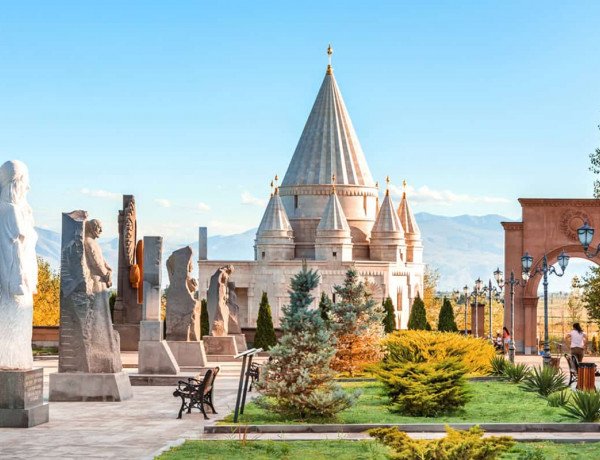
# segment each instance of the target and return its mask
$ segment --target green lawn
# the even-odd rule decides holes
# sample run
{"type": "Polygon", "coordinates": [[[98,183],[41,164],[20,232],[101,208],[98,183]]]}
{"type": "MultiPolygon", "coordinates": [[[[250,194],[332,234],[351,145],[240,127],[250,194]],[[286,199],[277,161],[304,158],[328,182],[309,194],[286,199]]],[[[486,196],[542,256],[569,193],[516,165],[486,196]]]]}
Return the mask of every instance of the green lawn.
{"type": "MultiPolygon", "coordinates": [[[[261,410],[254,403],[249,403],[239,421],[245,424],[327,423],[456,423],[467,422],[472,423],[495,422],[575,422],[567,417],[562,409],[548,406],[546,400],[534,393],[524,391],[518,385],[495,381],[487,382],[468,382],[468,387],[473,397],[461,411],[435,418],[405,416],[390,412],[387,408],[387,398],[383,393],[381,385],[376,382],[344,383],[343,387],[349,391],[353,391],[358,388],[363,392],[358,401],[353,407],[340,413],[335,420],[325,420],[313,419],[301,421],[295,420],[288,420],[281,416],[261,410]]],[[[232,423],[233,417],[230,413],[221,423],[232,423]]]]}
{"type": "MultiPolygon", "coordinates": [[[[325,441],[249,441],[245,444],[238,440],[229,441],[188,441],[182,445],[174,448],[158,457],[161,460],[205,459],[250,460],[285,459],[301,459],[322,460],[335,458],[337,460],[382,460],[387,458],[388,449],[374,441],[349,441],[345,440],[325,441]]],[[[597,460],[600,456],[600,443],[580,444],[571,444],[544,442],[538,443],[518,443],[507,453],[503,455],[501,459],[561,460],[566,459],[597,460]],[[541,452],[536,457],[535,452],[541,452]]]]}

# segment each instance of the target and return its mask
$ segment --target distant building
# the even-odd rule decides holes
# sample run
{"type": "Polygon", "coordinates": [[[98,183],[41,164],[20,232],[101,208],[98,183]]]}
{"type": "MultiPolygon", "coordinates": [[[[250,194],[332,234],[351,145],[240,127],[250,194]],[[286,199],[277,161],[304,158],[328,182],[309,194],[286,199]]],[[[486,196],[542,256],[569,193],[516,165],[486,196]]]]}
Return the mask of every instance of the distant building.
{"type": "Polygon", "coordinates": [[[333,287],[342,283],[347,269],[353,266],[374,288],[374,296],[379,301],[389,295],[396,306],[397,326],[406,328],[411,305],[417,294],[422,294],[424,265],[422,261],[423,247],[419,229],[405,194],[396,208],[386,186],[383,202],[379,203],[379,194],[340,92],[330,64],[286,173],[280,187],[276,182],[256,235],[254,261],[206,260],[206,229],[201,228],[199,271],[200,296],[205,297],[211,275],[221,266],[231,263],[235,269],[232,279],[235,283],[242,327],[255,327],[262,292],[267,291],[276,327],[279,322],[283,306],[289,303],[289,281],[302,267],[303,260],[321,274],[321,282],[314,298],[318,299],[323,291],[333,298],[333,287]]]}

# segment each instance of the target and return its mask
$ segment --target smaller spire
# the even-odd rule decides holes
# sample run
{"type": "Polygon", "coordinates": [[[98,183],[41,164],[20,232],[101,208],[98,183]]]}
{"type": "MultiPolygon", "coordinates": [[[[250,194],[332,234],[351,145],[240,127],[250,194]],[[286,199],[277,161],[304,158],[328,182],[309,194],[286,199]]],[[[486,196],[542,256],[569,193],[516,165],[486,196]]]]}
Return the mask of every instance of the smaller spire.
{"type": "Polygon", "coordinates": [[[327,50],[328,58],[327,75],[331,75],[333,74],[332,59],[333,49],[331,45],[330,43],[327,50]]]}
{"type": "Polygon", "coordinates": [[[403,228],[404,228],[405,234],[415,236],[420,234],[420,230],[417,223],[413,213],[408,203],[406,195],[406,179],[403,182],[403,193],[402,197],[397,213],[403,228]]]}
{"type": "Polygon", "coordinates": [[[324,231],[343,231],[349,234],[346,236],[350,236],[350,228],[341,204],[335,192],[331,194],[320,221],[317,227],[317,233],[324,231]]]}

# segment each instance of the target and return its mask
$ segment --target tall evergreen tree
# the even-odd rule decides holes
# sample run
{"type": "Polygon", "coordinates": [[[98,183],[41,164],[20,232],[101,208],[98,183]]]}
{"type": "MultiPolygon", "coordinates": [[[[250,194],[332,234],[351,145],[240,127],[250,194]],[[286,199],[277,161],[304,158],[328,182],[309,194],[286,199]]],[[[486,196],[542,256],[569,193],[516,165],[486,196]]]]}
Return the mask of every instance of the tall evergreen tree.
{"type": "Polygon", "coordinates": [[[438,331],[449,332],[457,332],[458,328],[454,317],[454,313],[451,302],[448,298],[444,297],[442,306],[440,310],[438,321],[438,331]]]}
{"type": "Polygon", "coordinates": [[[319,283],[318,273],[305,267],[291,280],[290,305],[283,308],[282,326],[283,334],[279,344],[271,348],[271,360],[266,363],[257,387],[263,396],[256,400],[259,405],[269,410],[293,416],[304,418],[308,416],[331,416],[349,407],[357,397],[348,394],[333,381],[335,374],[329,365],[335,353],[330,330],[325,329],[319,310],[310,308],[314,299],[310,293],[319,283]]]}
{"type": "Polygon", "coordinates": [[[396,330],[396,323],[394,307],[393,303],[389,295],[383,302],[383,306],[385,313],[384,320],[383,318],[384,332],[386,333],[390,333],[396,330]]]}
{"type": "Polygon", "coordinates": [[[408,330],[426,330],[431,327],[427,321],[425,307],[423,301],[418,294],[413,303],[409,318],[408,325],[408,330]]]}
{"type": "Polygon", "coordinates": [[[209,316],[208,317],[207,300],[202,298],[201,303],[201,336],[208,336],[210,333],[209,316]]]}
{"type": "Polygon", "coordinates": [[[328,295],[324,292],[322,292],[321,295],[318,308],[319,308],[321,318],[322,318],[326,326],[329,327],[331,310],[332,306],[332,302],[328,295]]]}
{"type": "Polygon", "coordinates": [[[267,350],[276,345],[277,341],[273,325],[271,309],[269,303],[267,293],[263,291],[258,313],[256,333],[254,340],[254,348],[263,348],[263,350],[267,350]]]}
{"type": "Polygon", "coordinates": [[[338,301],[332,305],[331,315],[332,323],[332,329],[335,335],[337,352],[332,362],[332,367],[341,372],[346,372],[352,375],[360,370],[366,365],[379,361],[381,357],[381,349],[378,343],[384,334],[383,321],[384,314],[382,306],[373,300],[364,283],[360,281],[356,270],[352,268],[347,271],[343,286],[338,286],[334,288],[338,301]]]}

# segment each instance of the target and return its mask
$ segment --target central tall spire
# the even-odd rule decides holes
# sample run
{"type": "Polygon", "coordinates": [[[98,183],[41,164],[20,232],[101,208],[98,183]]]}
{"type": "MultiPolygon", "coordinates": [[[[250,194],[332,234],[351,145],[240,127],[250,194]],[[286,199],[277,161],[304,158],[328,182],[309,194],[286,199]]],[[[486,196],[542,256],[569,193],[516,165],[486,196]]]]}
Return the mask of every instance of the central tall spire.
{"type": "Polygon", "coordinates": [[[335,173],[339,185],[353,185],[373,187],[374,183],[363,152],[333,73],[333,69],[331,65],[331,55],[333,51],[330,45],[327,51],[329,58],[326,74],[291,161],[282,183],[282,187],[301,185],[322,185],[330,183],[330,179],[335,173]]]}

